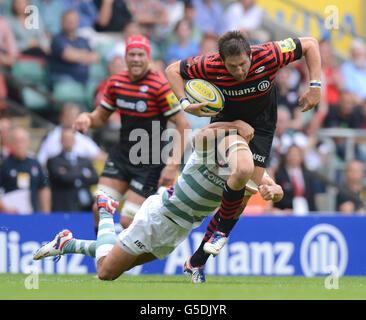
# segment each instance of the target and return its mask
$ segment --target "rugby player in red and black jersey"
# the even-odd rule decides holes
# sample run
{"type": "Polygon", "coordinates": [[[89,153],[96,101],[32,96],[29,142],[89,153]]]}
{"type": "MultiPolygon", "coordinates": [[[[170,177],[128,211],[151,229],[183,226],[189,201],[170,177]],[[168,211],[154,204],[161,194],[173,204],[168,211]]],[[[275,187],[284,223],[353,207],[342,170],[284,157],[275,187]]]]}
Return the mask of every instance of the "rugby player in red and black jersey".
{"type": "MultiPolygon", "coordinates": [[[[184,149],[184,130],[190,128],[189,123],[180,107],[179,102],[173,93],[164,75],[160,72],[150,69],[150,41],[143,35],[133,35],[126,39],[126,58],[127,71],[123,71],[111,76],[108,80],[101,102],[92,113],[81,113],[74,123],[74,129],[86,134],[89,127],[98,128],[104,125],[113,112],[118,112],[121,116],[121,127],[119,144],[111,151],[99,180],[98,189],[102,190],[117,200],[121,200],[123,195],[128,191],[121,213],[121,224],[125,229],[132,221],[134,215],[147,197],[155,193],[159,186],[168,186],[174,182],[184,149]],[[174,123],[177,131],[180,135],[173,143],[173,151],[170,157],[168,150],[166,159],[162,159],[161,155],[168,143],[161,140],[161,133],[166,129],[168,120],[174,123]]],[[[99,221],[98,210],[94,204],[95,227],[97,231],[99,221]]]]}
{"type": "MultiPolygon", "coordinates": [[[[254,137],[249,144],[253,157],[255,168],[251,179],[257,185],[260,192],[263,188],[261,182],[269,157],[276,126],[277,114],[276,88],[274,82],[277,71],[288,64],[304,56],[308,70],[310,79],[309,89],[299,98],[299,105],[303,106],[302,112],[310,110],[319,103],[321,94],[321,84],[320,80],[321,64],[318,42],[315,38],[290,38],[280,41],[274,41],[258,45],[250,45],[246,37],[240,31],[230,31],[220,37],[218,44],[218,53],[193,57],[169,65],[166,70],[167,77],[173,91],[176,95],[185,111],[197,116],[212,116],[212,122],[221,121],[232,121],[238,119],[245,121],[254,128],[254,137]],[[206,113],[200,109],[206,103],[190,104],[185,94],[184,87],[185,81],[196,78],[204,79],[215,84],[220,88],[225,98],[225,108],[219,113],[206,113]]],[[[203,267],[208,258],[210,253],[218,253],[225,243],[230,232],[244,208],[251,195],[244,190],[240,190],[234,185],[228,185],[224,192],[221,205],[209,225],[204,239],[199,248],[186,264],[186,270],[191,273],[203,267]],[[238,208],[237,203],[241,201],[242,205],[238,208]],[[232,219],[235,210],[236,216],[232,219]]]]}

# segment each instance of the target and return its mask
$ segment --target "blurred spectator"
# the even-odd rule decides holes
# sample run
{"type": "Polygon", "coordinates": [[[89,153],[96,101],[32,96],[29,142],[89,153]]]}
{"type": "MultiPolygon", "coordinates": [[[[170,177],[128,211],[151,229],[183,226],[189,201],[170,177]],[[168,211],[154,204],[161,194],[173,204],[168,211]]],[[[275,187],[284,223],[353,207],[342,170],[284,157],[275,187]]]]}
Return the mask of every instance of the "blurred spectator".
{"type": "Polygon", "coordinates": [[[279,106],[281,105],[285,107],[290,111],[291,117],[289,128],[296,130],[301,130],[303,125],[303,113],[301,112],[301,108],[298,103],[299,96],[296,90],[290,88],[289,84],[291,80],[291,72],[288,66],[280,69],[277,73],[276,79],[277,95],[277,101],[279,106]]]}
{"type": "Polygon", "coordinates": [[[326,102],[330,105],[334,105],[338,103],[340,97],[340,93],[343,89],[343,79],[341,70],[335,64],[332,52],[332,46],[328,40],[321,40],[319,44],[322,66],[322,85],[326,99],[326,102]]]}
{"type": "Polygon", "coordinates": [[[180,0],[162,0],[162,4],[165,9],[165,11],[169,13],[168,16],[168,22],[166,26],[159,27],[161,34],[165,37],[174,29],[178,22],[184,18],[184,14],[185,6],[184,2],[180,0]]]}
{"type": "MultiPolygon", "coordinates": [[[[240,30],[245,33],[246,33],[249,39],[252,39],[252,32],[258,30],[262,24],[263,14],[263,10],[257,5],[255,0],[239,0],[231,3],[225,11],[224,17],[225,27],[225,31],[240,30]]],[[[260,42],[265,42],[269,40],[265,40],[260,42]]]]}
{"type": "Polygon", "coordinates": [[[309,211],[316,211],[315,200],[315,178],[305,169],[302,149],[295,145],[291,145],[288,149],[287,153],[282,156],[282,161],[280,167],[275,173],[275,181],[283,188],[284,194],[282,200],[273,204],[274,208],[278,208],[286,212],[293,213],[297,215],[303,215],[309,213],[309,211]]]}
{"type": "Polygon", "coordinates": [[[14,214],[18,213],[18,209],[16,208],[11,207],[11,206],[9,207],[5,205],[1,198],[1,195],[0,198],[0,213],[7,213],[14,214]]]}
{"type": "Polygon", "coordinates": [[[94,0],[94,3],[98,10],[97,20],[95,24],[95,29],[99,32],[121,32],[124,28],[132,19],[131,13],[128,9],[124,0],[94,0]]]}
{"type": "Polygon", "coordinates": [[[165,57],[165,61],[167,65],[178,60],[182,60],[192,56],[195,56],[199,54],[199,43],[191,40],[192,30],[191,23],[187,20],[183,19],[178,22],[174,29],[174,31],[176,42],[169,45],[166,49],[165,57]]]}
{"type": "Polygon", "coordinates": [[[114,45],[112,49],[107,56],[107,61],[111,61],[113,57],[118,56],[125,57],[125,39],[132,35],[141,33],[141,30],[139,25],[136,21],[132,20],[126,24],[122,31],[122,35],[120,40],[114,45]]]}
{"type": "Polygon", "coordinates": [[[6,118],[0,118],[0,164],[11,154],[12,148],[10,138],[12,127],[12,125],[10,119],[6,118]]]}
{"type": "Polygon", "coordinates": [[[195,17],[195,22],[200,28],[203,33],[208,32],[220,35],[225,32],[223,25],[223,8],[220,2],[216,0],[191,0],[194,6],[197,13],[195,17]]]}
{"type": "Polygon", "coordinates": [[[93,1],[94,0],[62,0],[64,7],[65,10],[74,10],[78,13],[79,19],[79,24],[78,28],[81,29],[93,29],[94,25],[97,20],[98,12],[97,8],[93,1]]]}
{"type": "Polygon", "coordinates": [[[204,33],[200,42],[200,55],[210,54],[215,53],[218,51],[217,46],[218,40],[218,36],[214,34],[210,33],[204,33]]]}
{"type": "MultiPolygon", "coordinates": [[[[41,145],[37,155],[37,158],[40,164],[44,167],[46,166],[48,159],[56,156],[61,153],[62,149],[61,142],[61,136],[62,128],[72,128],[73,123],[80,112],[79,106],[71,103],[63,105],[60,115],[60,124],[48,133],[41,145]]],[[[77,132],[75,137],[76,141],[73,151],[76,156],[87,158],[91,160],[103,161],[106,159],[106,155],[91,138],[78,132],[77,132]]]]}
{"type": "MultiPolygon", "coordinates": [[[[96,131],[93,137],[94,140],[98,145],[103,146],[104,150],[108,151],[115,146],[116,140],[119,136],[119,130],[121,127],[121,121],[119,112],[114,112],[109,118],[106,126],[104,126],[96,131]]],[[[126,70],[126,65],[124,57],[124,53],[120,52],[116,52],[114,56],[109,56],[108,69],[108,77],[102,80],[99,84],[95,92],[94,107],[96,107],[100,104],[102,99],[104,95],[104,91],[107,85],[108,79],[109,77],[122,71],[126,70]]]]}
{"type": "MultiPolygon", "coordinates": [[[[200,41],[202,37],[202,31],[196,19],[196,11],[195,6],[190,2],[192,1],[188,1],[186,2],[185,2],[183,19],[185,19],[191,22],[192,28],[192,34],[191,38],[196,41],[200,41]]],[[[213,32],[209,32],[207,33],[216,34],[213,32]]]]}
{"type": "Polygon", "coordinates": [[[0,15],[0,117],[3,111],[7,106],[5,101],[1,99],[7,98],[8,92],[7,88],[6,79],[4,75],[1,71],[2,68],[7,69],[7,70],[11,68],[13,64],[16,60],[18,52],[16,44],[15,39],[10,26],[6,17],[0,15]]]}
{"type": "Polygon", "coordinates": [[[366,99],[364,100],[363,100],[360,106],[360,110],[362,118],[362,128],[365,129],[366,129],[366,99]]]}
{"type": "Polygon", "coordinates": [[[356,104],[354,97],[352,93],[348,91],[342,91],[340,97],[339,103],[335,107],[330,107],[327,115],[324,121],[323,126],[327,128],[362,128],[362,118],[360,110],[356,104]]]}
{"type": "Polygon", "coordinates": [[[163,26],[167,26],[169,22],[168,12],[160,0],[141,0],[137,1],[133,0],[125,0],[128,7],[134,19],[139,25],[141,29],[142,34],[146,35],[151,41],[158,43],[162,40],[162,36],[158,33],[159,28],[163,26]]]}
{"type": "Polygon", "coordinates": [[[354,194],[355,198],[341,192],[338,193],[337,198],[337,210],[343,213],[351,214],[352,213],[366,213],[366,208],[365,204],[366,196],[366,189],[364,183],[364,166],[362,162],[357,160],[352,160],[347,163],[346,168],[344,172],[344,182],[342,185],[342,190],[348,190],[354,194]],[[358,197],[359,201],[356,201],[358,197]]]}
{"type": "Polygon", "coordinates": [[[61,31],[62,15],[65,9],[64,6],[60,0],[32,0],[32,3],[38,7],[40,16],[44,24],[45,31],[50,39],[61,31]]]}
{"type": "MultiPolygon", "coordinates": [[[[363,127],[361,111],[355,103],[354,95],[347,91],[342,91],[339,102],[336,106],[330,107],[327,115],[325,118],[323,125],[324,128],[340,128],[359,129],[363,127]]],[[[335,138],[334,140],[336,144],[337,153],[341,160],[345,160],[345,142],[343,138],[335,138]]],[[[356,148],[355,150],[357,158],[361,157],[360,153],[359,148],[356,144],[356,148]]]]}
{"type": "Polygon", "coordinates": [[[61,140],[62,150],[60,154],[55,157],[49,159],[47,163],[47,167],[49,175],[52,197],[52,211],[91,211],[92,208],[93,198],[90,191],[90,187],[98,182],[98,175],[93,166],[92,160],[77,156],[73,150],[76,142],[75,138],[75,134],[71,128],[63,128],[61,135],[61,140]]]}
{"type": "Polygon", "coordinates": [[[290,128],[291,119],[291,115],[289,110],[285,107],[279,105],[277,115],[277,119],[275,135],[273,141],[271,154],[270,167],[274,170],[279,166],[281,157],[288,152],[289,147],[294,144],[301,148],[305,148],[308,142],[308,137],[304,133],[300,131],[296,131],[290,128]]]}
{"type": "Polygon", "coordinates": [[[18,213],[27,214],[37,212],[49,213],[51,208],[51,198],[47,178],[37,160],[27,156],[30,145],[30,139],[26,130],[21,128],[17,128],[12,131],[11,137],[12,153],[0,166],[0,187],[3,191],[2,200],[5,206],[9,208],[16,208],[18,213]]]}
{"type": "Polygon", "coordinates": [[[357,100],[357,103],[360,103],[362,99],[366,99],[366,85],[365,87],[366,79],[366,47],[364,41],[360,39],[354,39],[351,45],[350,54],[350,60],[346,61],[341,67],[342,74],[344,81],[344,85],[346,90],[354,94],[357,100]]]}
{"type": "Polygon", "coordinates": [[[92,51],[86,39],[75,35],[79,25],[79,16],[77,11],[73,10],[66,10],[63,15],[62,20],[62,32],[54,37],[52,43],[52,52],[50,62],[51,79],[53,82],[67,80],[73,80],[81,83],[85,85],[88,81],[88,66],[99,61],[99,56],[97,52],[92,51]]]}
{"type": "Polygon", "coordinates": [[[30,56],[34,56],[42,58],[46,58],[50,51],[50,42],[46,34],[41,16],[38,16],[37,22],[37,26],[27,26],[29,15],[33,13],[26,8],[31,5],[30,4],[29,0],[13,0],[12,7],[12,15],[9,20],[10,25],[13,33],[15,37],[16,43],[18,49],[22,54],[30,56]]]}

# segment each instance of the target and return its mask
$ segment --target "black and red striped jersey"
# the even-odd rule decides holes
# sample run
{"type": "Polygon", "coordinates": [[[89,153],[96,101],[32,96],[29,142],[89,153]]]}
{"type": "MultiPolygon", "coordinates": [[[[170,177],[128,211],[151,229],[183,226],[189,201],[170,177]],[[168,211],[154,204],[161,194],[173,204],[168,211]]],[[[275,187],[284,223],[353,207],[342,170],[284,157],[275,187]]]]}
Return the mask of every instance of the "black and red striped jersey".
{"type": "MultiPolygon", "coordinates": [[[[273,110],[277,105],[276,96],[276,92],[274,84],[276,73],[282,67],[302,57],[302,47],[299,38],[289,38],[281,41],[275,41],[257,45],[252,45],[251,50],[252,56],[250,70],[245,80],[241,81],[237,81],[233,77],[226,69],[223,61],[218,53],[209,55],[203,55],[189,58],[180,62],[180,72],[182,77],[187,80],[197,78],[204,79],[217,85],[221,90],[225,98],[225,106],[222,113],[234,119],[241,119],[250,123],[254,123],[263,124],[263,113],[267,110],[273,110]]],[[[270,121],[267,121],[269,126],[276,125],[270,121]]],[[[276,121],[276,117],[272,120],[276,121]]]]}
{"type": "Polygon", "coordinates": [[[132,140],[143,133],[149,137],[149,148],[152,149],[152,142],[161,141],[160,136],[161,132],[166,128],[168,118],[181,110],[179,102],[172,91],[166,77],[159,71],[149,70],[143,78],[137,81],[131,81],[126,70],[110,77],[107,82],[100,105],[110,112],[116,111],[120,113],[121,117],[121,124],[120,140],[121,146],[124,151],[128,151],[137,142],[132,140]]]}

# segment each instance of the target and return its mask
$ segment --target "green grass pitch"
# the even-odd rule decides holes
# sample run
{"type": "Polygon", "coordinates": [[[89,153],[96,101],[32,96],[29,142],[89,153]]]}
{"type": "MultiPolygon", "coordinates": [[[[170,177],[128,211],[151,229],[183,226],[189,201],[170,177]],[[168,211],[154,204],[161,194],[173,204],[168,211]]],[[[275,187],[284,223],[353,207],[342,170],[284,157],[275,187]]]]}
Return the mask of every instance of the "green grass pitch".
{"type": "Polygon", "coordinates": [[[188,276],[141,275],[137,276],[124,275],[114,281],[100,281],[94,274],[84,275],[56,275],[38,274],[38,283],[32,274],[31,282],[28,274],[0,274],[0,300],[36,300],[40,299],[47,300],[100,300],[104,299],[133,300],[219,300],[319,300],[366,300],[366,277],[342,277],[338,279],[338,289],[325,289],[325,277],[305,278],[301,277],[219,276],[207,276],[205,284],[192,284],[188,276]],[[27,284],[34,288],[38,285],[38,289],[26,289],[27,284]]]}

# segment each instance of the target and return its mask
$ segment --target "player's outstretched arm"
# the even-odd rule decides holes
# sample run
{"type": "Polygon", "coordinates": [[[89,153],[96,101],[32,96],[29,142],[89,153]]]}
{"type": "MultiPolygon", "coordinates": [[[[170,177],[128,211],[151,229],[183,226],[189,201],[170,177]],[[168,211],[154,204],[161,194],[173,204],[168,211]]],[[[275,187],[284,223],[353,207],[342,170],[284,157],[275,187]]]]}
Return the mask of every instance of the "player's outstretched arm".
{"type": "Polygon", "coordinates": [[[208,141],[218,138],[220,135],[224,135],[232,131],[237,133],[237,134],[245,139],[248,144],[254,136],[254,130],[252,126],[245,122],[241,120],[236,120],[232,122],[218,122],[212,123],[199,130],[196,134],[193,139],[193,145],[196,149],[196,147],[202,148],[203,151],[206,150],[208,141]]]}
{"type": "Polygon", "coordinates": [[[321,94],[321,81],[320,83],[321,75],[321,60],[318,41],[314,38],[310,37],[303,37],[299,38],[302,48],[302,53],[305,59],[308,68],[310,80],[310,85],[308,90],[300,97],[299,102],[300,106],[302,106],[302,112],[310,110],[316,106],[320,102],[321,94]]]}
{"type": "Polygon", "coordinates": [[[104,108],[98,105],[94,111],[90,113],[84,112],[78,115],[78,116],[73,125],[73,130],[78,131],[84,134],[85,135],[89,128],[99,128],[103,126],[108,120],[108,119],[112,113],[108,111],[104,108]]]}

